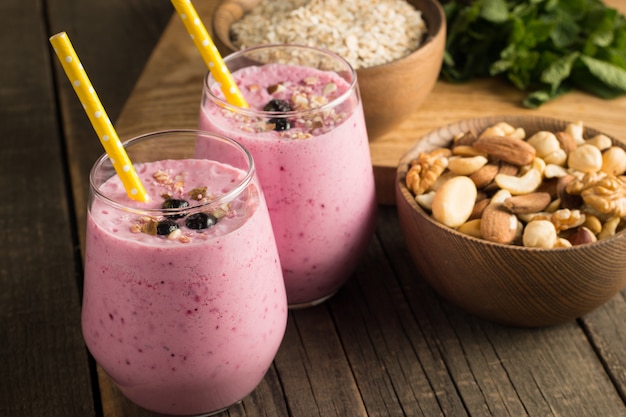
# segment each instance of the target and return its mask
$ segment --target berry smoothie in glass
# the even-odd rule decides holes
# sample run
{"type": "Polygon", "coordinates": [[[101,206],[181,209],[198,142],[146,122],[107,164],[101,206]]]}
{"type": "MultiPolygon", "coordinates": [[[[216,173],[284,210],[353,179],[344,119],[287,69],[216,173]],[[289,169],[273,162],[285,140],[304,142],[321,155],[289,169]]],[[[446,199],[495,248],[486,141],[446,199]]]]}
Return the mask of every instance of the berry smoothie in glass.
{"type": "Polygon", "coordinates": [[[210,72],[205,78],[199,123],[201,129],[227,135],[243,144],[253,155],[266,198],[277,243],[290,307],[294,308],[315,305],[332,296],[350,277],[373,236],[376,210],[375,190],[368,138],[355,71],[343,58],[327,50],[297,45],[268,45],[235,52],[224,59],[249,107],[245,109],[228,104],[210,72]]]}
{"type": "Polygon", "coordinates": [[[284,335],[288,311],[285,289],[276,245],[265,200],[257,179],[253,159],[245,149],[230,139],[199,131],[164,131],[133,138],[124,145],[151,200],[147,204],[129,199],[106,154],[97,161],[90,174],[90,200],[87,216],[82,326],[83,335],[90,353],[126,396],[141,407],[165,415],[190,416],[211,415],[239,402],[256,388],[272,363],[284,335]],[[204,157],[197,157],[195,150],[201,144],[204,157]]]}

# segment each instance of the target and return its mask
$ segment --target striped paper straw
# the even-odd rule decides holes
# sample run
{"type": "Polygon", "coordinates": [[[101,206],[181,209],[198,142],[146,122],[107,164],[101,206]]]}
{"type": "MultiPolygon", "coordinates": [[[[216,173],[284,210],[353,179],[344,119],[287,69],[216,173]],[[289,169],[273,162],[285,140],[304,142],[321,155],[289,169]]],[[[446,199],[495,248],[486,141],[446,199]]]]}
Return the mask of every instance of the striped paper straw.
{"type": "Polygon", "coordinates": [[[129,197],[134,200],[146,202],[150,199],[134,168],[95,91],[66,33],[60,32],[49,39],[61,64],[94,128],[102,144],[126,190],[129,197]]]}
{"type": "Polygon", "coordinates": [[[225,64],[214,43],[200,19],[195,9],[190,0],[170,0],[173,4],[208,68],[220,87],[225,96],[227,102],[238,107],[247,108],[249,107],[246,101],[225,64]]]}

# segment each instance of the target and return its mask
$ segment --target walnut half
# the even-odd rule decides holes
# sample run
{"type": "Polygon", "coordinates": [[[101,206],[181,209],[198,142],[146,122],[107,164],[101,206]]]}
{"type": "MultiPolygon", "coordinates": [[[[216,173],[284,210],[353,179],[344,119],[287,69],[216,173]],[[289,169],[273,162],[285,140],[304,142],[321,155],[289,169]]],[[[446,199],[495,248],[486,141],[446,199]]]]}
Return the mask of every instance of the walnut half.
{"type": "Polygon", "coordinates": [[[626,217],[626,184],[621,178],[613,176],[607,176],[594,184],[594,185],[582,191],[581,195],[584,202],[601,213],[619,217],[626,217]]]}

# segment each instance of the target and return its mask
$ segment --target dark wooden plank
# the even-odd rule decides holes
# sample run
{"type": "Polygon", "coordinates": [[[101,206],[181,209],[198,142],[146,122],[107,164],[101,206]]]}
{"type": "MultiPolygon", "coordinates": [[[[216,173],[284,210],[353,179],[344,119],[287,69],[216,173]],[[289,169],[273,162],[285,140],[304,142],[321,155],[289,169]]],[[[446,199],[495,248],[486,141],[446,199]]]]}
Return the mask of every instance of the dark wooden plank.
{"type": "MultiPolygon", "coordinates": [[[[174,10],[169,1],[139,0],[47,0],[51,34],[66,31],[109,117],[115,124],[134,86],[164,29],[171,18],[174,10]]],[[[59,71],[56,80],[62,105],[63,126],[66,139],[71,172],[72,186],[76,201],[76,209],[81,239],[84,234],[84,216],[88,192],[88,174],[93,162],[104,152],[62,69],[57,65],[59,71]]]]}
{"type": "MultiPolygon", "coordinates": [[[[354,279],[348,283],[346,290],[330,301],[335,320],[369,415],[456,416],[461,417],[467,415],[441,355],[435,346],[431,346],[427,339],[429,332],[428,328],[440,323],[419,322],[411,310],[396,277],[388,255],[383,250],[377,238],[372,242],[368,253],[354,279]]],[[[387,236],[379,231],[387,225],[379,220],[378,236],[387,236]]],[[[382,212],[381,218],[393,213],[382,212]]]]}
{"type": "MultiPolygon", "coordinates": [[[[607,375],[603,362],[609,355],[598,357],[599,351],[587,336],[577,321],[554,327],[535,329],[523,329],[504,327],[475,318],[441,300],[420,278],[410,261],[406,248],[397,238],[401,231],[393,208],[383,208],[384,226],[379,227],[384,249],[391,260],[408,302],[422,329],[430,329],[424,335],[428,344],[439,351],[470,415],[526,415],[533,416],[558,415],[577,416],[626,416],[626,407],[613,381],[618,375],[607,375]]],[[[624,316],[614,316],[604,321],[605,325],[617,323],[624,316]]],[[[621,340],[608,332],[617,328],[612,325],[604,336],[606,340],[621,340]]],[[[623,346],[611,346],[613,353],[625,350],[623,346]]],[[[603,311],[609,314],[609,305],[599,309],[596,315],[603,311]]],[[[619,332],[623,334],[626,330],[621,326],[619,332]]]]}
{"type": "MultiPolygon", "coordinates": [[[[171,3],[167,1],[157,2],[150,0],[110,0],[103,2],[92,0],[48,0],[49,35],[62,31],[67,32],[111,120],[116,121],[133,87],[162,32],[174,12],[171,3]]],[[[63,127],[75,201],[75,209],[80,247],[84,245],[84,227],[88,190],[88,173],[93,163],[103,150],[65,75],[57,63],[56,81],[62,106],[63,127]]],[[[104,372],[98,370],[104,416],[149,416],[148,412],[130,403],[118,392],[104,372]]]]}
{"type": "Polygon", "coordinates": [[[80,331],[79,293],[77,284],[81,262],[68,198],[67,172],[63,162],[63,149],[56,108],[42,2],[34,0],[10,0],[0,3],[0,48],[4,56],[0,63],[0,136],[2,143],[0,154],[0,188],[4,196],[0,201],[0,288],[0,370],[0,416],[89,416],[95,414],[88,359],[80,331]]]}
{"type": "Polygon", "coordinates": [[[366,416],[363,401],[353,378],[350,364],[345,355],[341,341],[325,303],[318,306],[291,312],[284,340],[275,362],[287,403],[292,415],[301,416],[341,417],[346,416],[366,416]]]}
{"type": "Polygon", "coordinates": [[[626,317],[626,290],[623,291],[607,303],[602,307],[590,313],[581,320],[602,362],[617,388],[622,400],[626,402],[626,326],[624,326],[624,317],[626,317]]]}

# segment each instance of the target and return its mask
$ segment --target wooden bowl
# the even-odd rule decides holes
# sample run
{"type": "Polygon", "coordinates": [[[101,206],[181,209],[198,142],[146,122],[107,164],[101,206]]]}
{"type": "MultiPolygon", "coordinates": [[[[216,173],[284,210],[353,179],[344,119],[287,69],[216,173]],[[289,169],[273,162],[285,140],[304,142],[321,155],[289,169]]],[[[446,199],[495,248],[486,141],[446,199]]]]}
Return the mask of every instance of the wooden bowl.
{"type": "MultiPolygon", "coordinates": [[[[626,233],[622,231],[609,238],[571,248],[541,249],[493,243],[460,233],[437,222],[417,204],[404,182],[408,163],[421,152],[449,145],[454,135],[471,130],[478,132],[500,121],[525,129],[528,136],[539,130],[561,131],[569,122],[549,118],[526,116],[500,116],[468,120],[443,127],[421,138],[401,159],[397,170],[396,187],[397,210],[409,252],[421,276],[442,296],[450,302],[479,317],[502,324],[525,327],[547,326],[566,322],[581,316],[600,306],[619,292],[626,284],[626,233]]],[[[599,132],[587,126],[584,137],[591,137],[599,132]]],[[[615,144],[624,148],[624,143],[614,140],[615,144]]]]}
{"type": "MultiPolygon", "coordinates": [[[[388,132],[410,116],[421,106],[434,86],[438,78],[442,63],[446,37],[446,20],[444,11],[437,0],[407,0],[422,12],[422,16],[428,28],[428,32],[421,46],[415,51],[407,56],[385,64],[357,70],[357,78],[362,98],[369,139],[372,140],[388,132]]],[[[213,31],[215,35],[215,43],[219,51],[225,56],[237,50],[230,39],[230,26],[258,3],[258,0],[223,0],[218,6],[213,16],[213,31]]],[[[313,45],[321,48],[325,45],[313,45]]]]}

